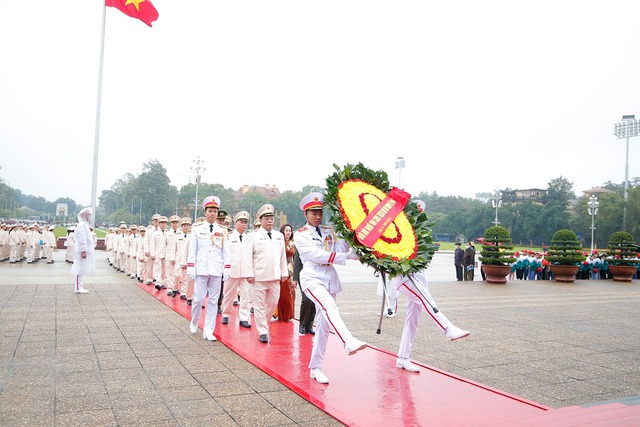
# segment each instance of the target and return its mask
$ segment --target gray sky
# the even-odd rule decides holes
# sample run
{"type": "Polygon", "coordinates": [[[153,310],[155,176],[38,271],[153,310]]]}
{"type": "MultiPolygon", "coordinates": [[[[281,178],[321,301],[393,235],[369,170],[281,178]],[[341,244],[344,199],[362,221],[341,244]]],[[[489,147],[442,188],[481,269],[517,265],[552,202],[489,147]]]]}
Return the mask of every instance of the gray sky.
{"type": "MultiPolygon", "coordinates": [[[[406,1],[238,2],[153,0],[160,16],[151,28],[113,8],[107,8],[98,182],[98,196],[126,173],[140,174],[144,162],[157,157],[177,187],[188,183],[193,158],[201,156],[207,169],[202,179],[236,189],[242,185],[276,185],[282,190],[299,190],[305,184],[323,185],[334,164],[362,161],[367,167],[388,171],[392,183],[414,194],[424,191],[469,197],[498,188],[546,188],[548,181],[561,175],[573,183],[577,193],[608,181],[624,181],[625,142],[614,137],[613,126],[625,113],[640,116],[640,1],[466,1],[448,2],[406,1]],[[407,164],[399,176],[394,159],[404,155],[407,164]]],[[[68,2],[0,0],[0,177],[25,193],[52,199],[65,195],[83,204],[90,204],[102,9],[100,0],[68,2]]],[[[640,137],[630,141],[629,177],[640,176],[640,137]]]]}

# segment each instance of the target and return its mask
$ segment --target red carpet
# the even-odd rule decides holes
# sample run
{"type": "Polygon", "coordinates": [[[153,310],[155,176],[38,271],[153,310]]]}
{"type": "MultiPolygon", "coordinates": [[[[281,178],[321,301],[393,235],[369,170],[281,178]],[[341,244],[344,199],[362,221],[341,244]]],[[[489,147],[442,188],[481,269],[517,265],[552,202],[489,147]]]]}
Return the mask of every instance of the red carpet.
{"type": "MultiPolygon", "coordinates": [[[[370,346],[353,356],[346,356],[338,337],[330,337],[323,371],[330,379],[330,385],[322,385],[310,379],[307,366],[312,346],[312,336],[298,334],[298,321],[271,323],[271,341],[267,344],[260,343],[255,329],[239,328],[237,316],[233,315],[228,325],[221,325],[219,315],[215,335],[223,344],[310,402],[342,422],[350,426],[397,425],[415,426],[428,424],[441,426],[488,425],[507,419],[521,419],[549,411],[547,407],[436,369],[420,363],[422,370],[419,375],[395,368],[396,355],[370,346]]],[[[156,291],[154,287],[140,284],[142,288],[187,319],[191,317],[190,307],[183,299],[166,297],[166,291],[156,291]]],[[[199,326],[203,327],[204,313],[199,326]]]]}

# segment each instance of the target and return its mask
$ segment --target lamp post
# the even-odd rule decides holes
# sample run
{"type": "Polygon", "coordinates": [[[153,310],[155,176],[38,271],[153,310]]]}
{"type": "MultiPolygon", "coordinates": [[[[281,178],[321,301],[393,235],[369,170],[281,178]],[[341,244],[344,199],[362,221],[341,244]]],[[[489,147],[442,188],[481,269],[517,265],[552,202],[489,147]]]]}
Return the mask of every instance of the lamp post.
{"type": "Polygon", "coordinates": [[[198,204],[198,190],[201,177],[201,172],[207,171],[204,166],[204,162],[200,158],[198,155],[197,158],[193,160],[193,164],[190,169],[195,173],[195,177],[196,189],[194,205],[194,224],[197,218],[198,204]]]}
{"type": "Polygon", "coordinates": [[[138,197],[140,200],[139,213],[139,224],[142,224],[141,218],[142,216],[142,197],[136,194],[134,194],[132,198],[132,203],[131,212],[133,215],[134,202],[136,197],[138,197]]]}
{"type": "Polygon", "coordinates": [[[398,187],[402,186],[401,185],[401,171],[405,166],[406,165],[404,157],[397,157],[395,164],[395,168],[398,169],[398,187]]]}
{"type": "Polygon", "coordinates": [[[640,120],[636,120],[634,115],[624,115],[622,118],[622,122],[615,124],[614,129],[614,133],[617,138],[626,138],[626,154],[625,173],[624,196],[623,223],[623,230],[626,231],[626,222],[628,202],[628,189],[629,183],[628,179],[629,159],[629,138],[638,136],[640,133],[640,120]]]}
{"type": "Polygon", "coordinates": [[[495,218],[493,222],[496,227],[499,223],[500,223],[498,219],[498,208],[501,207],[502,199],[501,201],[502,193],[496,188],[494,192],[494,197],[492,201],[492,205],[495,209],[495,218]]]}
{"type": "Polygon", "coordinates": [[[598,199],[595,195],[591,195],[588,202],[588,210],[589,216],[590,214],[592,218],[591,231],[591,254],[594,250],[594,243],[595,221],[595,217],[598,213],[598,208],[599,204],[598,199]]]}

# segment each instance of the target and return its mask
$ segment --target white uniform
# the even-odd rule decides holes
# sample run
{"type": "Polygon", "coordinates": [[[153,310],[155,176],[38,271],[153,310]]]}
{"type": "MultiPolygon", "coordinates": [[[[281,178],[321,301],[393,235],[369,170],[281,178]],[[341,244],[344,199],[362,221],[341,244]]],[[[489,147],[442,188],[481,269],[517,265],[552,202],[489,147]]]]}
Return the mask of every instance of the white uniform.
{"type": "Polygon", "coordinates": [[[56,240],[55,235],[53,230],[47,230],[44,234],[44,245],[46,258],[48,263],[54,263],[53,256],[53,252],[56,244],[56,240]]]}
{"type": "MultiPolygon", "coordinates": [[[[269,329],[269,319],[276,309],[280,293],[280,280],[288,275],[284,236],[277,230],[271,230],[271,238],[263,227],[252,233],[243,250],[243,276],[254,279],[251,289],[254,307],[254,322],[259,335],[268,335],[269,329]]],[[[235,292],[229,296],[235,299],[235,292]]]]}
{"type": "Polygon", "coordinates": [[[230,256],[230,268],[229,277],[225,282],[225,291],[222,306],[222,317],[230,317],[232,306],[238,291],[240,296],[239,315],[239,321],[245,321],[251,324],[250,317],[251,285],[247,282],[246,277],[243,272],[243,250],[247,241],[251,239],[251,235],[245,233],[241,235],[235,228],[228,236],[230,256]]]}
{"type": "Polygon", "coordinates": [[[150,244],[150,253],[152,258],[154,258],[153,265],[153,275],[156,281],[156,289],[165,288],[166,275],[165,268],[166,244],[166,236],[167,230],[163,230],[159,228],[152,233],[150,244]]]}
{"type": "Polygon", "coordinates": [[[344,240],[337,239],[331,227],[322,225],[318,227],[320,234],[313,226],[307,225],[297,230],[294,236],[294,240],[303,265],[300,275],[300,285],[307,297],[315,303],[317,311],[320,315],[316,328],[309,368],[314,369],[322,369],[328,339],[331,327],[335,330],[336,334],[346,347],[354,338],[342,319],[335,301],[337,293],[342,290],[340,281],[333,264],[346,265],[348,246],[344,240]]]}
{"type": "Polygon", "coordinates": [[[83,275],[95,272],[95,257],[94,257],[96,241],[88,223],[87,212],[91,212],[91,208],[84,208],[78,215],[79,222],[75,231],[76,241],[74,261],[71,270],[71,274],[75,275],[74,288],[74,292],[79,293],[86,293],[83,287],[83,275]],[[83,251],[87,256],[82,258],[83,251]]]}
{"type": "MultiPolygon", "coordinates": [[[[66,243],[66,247],[65,260],[70,263],[74,262],[73,261],[75,248],[75,235],[74,231],[69,231],[67,235],[66,243]]],[[[107,235],[108,236],[111,234],[107,235]]]]}
{"type": "Polygon", "coordinates": [[[454,326],[441,311],[437,308],[434,300],[428,290],[428,283],[425,270],[413,274],[409,277],[405,276],[397,276],[391,280],[390,285],[395,288],[401,293],[407,296],[407,306],[405,322],[398,353],[399,362],[395,366],[416,372],[420,370],[408,360],[411,354],[411,348],[414,341],[421,314],[423,310],[428,314],[433,321],[442,331],[449,340],[454,340],[465,337],[469,335],[469,331],[464,331],[454,326]],[[437,312],[432,308],[436,306],[437,312]]]}
{"type": "Polygon", "coordinates": [[[212,224],[205,222],[193,227],[189,242],[187,260],[187,274],[195,279],[194,299],[192,305],[192,314],[191,327],[197,327],[202,310],[202,304],[207,293],[210,294],[203,332],[203,338],[213,339],[218,302],[222,279],[226,269],[230,269],[230,259],[226,235],[227,230],[216,223],[212,224]]]}
{"type": "Polygon", "coordinates": [[[165,265],[167,293],[171,293],[179,290],[176,281],[176,260],[177,238],[180,233],[181,235],[181,230],[170,228],[165,233],[165,265]]]}

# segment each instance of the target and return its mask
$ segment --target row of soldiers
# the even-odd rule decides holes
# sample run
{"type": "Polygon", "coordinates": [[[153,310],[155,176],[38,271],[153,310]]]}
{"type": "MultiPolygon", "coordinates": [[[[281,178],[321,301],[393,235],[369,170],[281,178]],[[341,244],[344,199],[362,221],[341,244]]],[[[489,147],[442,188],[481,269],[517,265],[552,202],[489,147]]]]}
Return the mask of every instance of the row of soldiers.
{"type": "Polygon", "coordinates": [[[44,259],[49,264],[53,264],[53,251],[56,245],[56,239],[54,233],[55,226],[41,226],[38,224],[8,224],[4,223],[0,225],[0,262],[18,263],[25,262],[32,264],[44,259]]]}
{"type": "MultiPolygon", "coordinates": [[[[169,296],[174,297],[180,295],[180,299],[186,300],[188,306],[192,304],[194,289],[194,280],[187,277],[187,265],[188,241],[192,227],[191,218],[174,215],[168,218],[162,215],[154,214],[150,226],[120,224],[118,228],[111,228],[105,238],[105,243],[109,264],[118,271],[125,273],[129,277],[147,285],[154,285],[157,290],[165,290],[169,296]]],[[[217,219],[218,224],[230,231],[231,219],[225,211],[220,211],[217,219]]],[[[199,225],[204,221],[204,217],[198,217],[192,226],[199,225]]]]}

